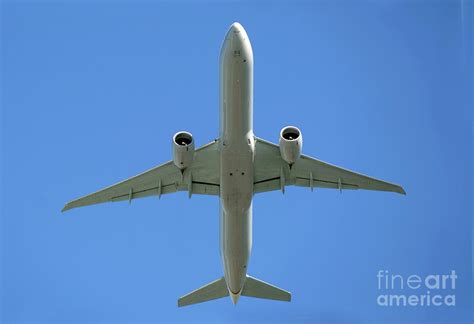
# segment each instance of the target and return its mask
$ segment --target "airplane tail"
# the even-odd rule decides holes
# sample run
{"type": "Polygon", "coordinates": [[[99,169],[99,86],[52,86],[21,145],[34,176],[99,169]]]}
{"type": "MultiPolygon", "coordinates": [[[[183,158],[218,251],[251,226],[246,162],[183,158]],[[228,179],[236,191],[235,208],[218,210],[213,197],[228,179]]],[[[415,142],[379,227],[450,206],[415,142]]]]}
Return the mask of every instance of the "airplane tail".
{"type": "Polygon", "coordinates": [[[291,301],[291,293],[282,289],[260,280],[253,277],[247,275],[247,278],[243,289],[241,295],[244,296],[267,299],[283,301],[291,301]]]}
{"type": "MultiPolygon", "coordinates": [[[[193,291],[178,299],[178,307],[181,307],[204,302],[225,297],[230,295],[227,286],[224,276],[193,291]]],[[[284,301],[291,301],[291,293],[270,284],[247,275],[245,283],[240,295],[250,297],[275,300],[284,301]]]]}
{"type": "Polygon", "coordinates": [[[178,299],[178,307],[181,307],[212,300],[224,297],[229,295],[229,293],[226,282],[224,277],[221,278],[203,286],[197,289],[178,299]]]}

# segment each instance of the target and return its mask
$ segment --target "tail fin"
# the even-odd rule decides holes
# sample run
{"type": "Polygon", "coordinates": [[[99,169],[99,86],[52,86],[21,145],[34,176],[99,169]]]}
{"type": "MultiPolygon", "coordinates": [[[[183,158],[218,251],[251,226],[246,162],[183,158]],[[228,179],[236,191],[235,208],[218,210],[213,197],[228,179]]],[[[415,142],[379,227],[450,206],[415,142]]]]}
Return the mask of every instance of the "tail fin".
{"type": "Polygon", "coordinates": [[[228,296],[229,294],[226,283],[223,277],[203,286],[182,297],[178,299],[178,307],[186,306],[189,305],[203,302],[228,296]]]}
{"type": "Polygon", "coordinates": [[[241,295],[244,296],[259,298],[276,300],[285,301],[291,301],[291,293],[272,285],[265,282],[249,276],[248,275],[243,289],[241,295]]]}
{"type": "MultiPolygon", "coordinates": [[[[178,299],[178,307],[181,307],[204,302],[229,296],[229,293],[225,279],[221,278],[201,287],[186,295],[178,299]]],[[[247,276],[244,286],[240,295],[250,297],[283,301],[291,301],[291,293],[270,284],[247,275],[247,276]]]]}

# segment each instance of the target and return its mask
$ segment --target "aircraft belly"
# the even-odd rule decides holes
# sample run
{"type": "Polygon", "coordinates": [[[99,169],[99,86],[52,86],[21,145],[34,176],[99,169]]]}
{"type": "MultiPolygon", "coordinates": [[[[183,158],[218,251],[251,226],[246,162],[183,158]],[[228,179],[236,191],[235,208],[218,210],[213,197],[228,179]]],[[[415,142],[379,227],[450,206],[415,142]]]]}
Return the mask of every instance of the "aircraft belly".
{"type": "Polygon", "coordinates": [[[233,28],[227,35],[221,50],[220,67],[220,151],[221,158],[220,167],[220,195],[221,211],[220,215],[221,253],[227,287],[233,295],[239,295],[246,280],[247,266],[251,251],[252,241],[252,209],[253,181],[254,175],[253,168],[255,144],[253,133],[253,55],[251,45],[245,33],[233,28]]]}
{"type": "Polygon", "coordinates": [[[221,211],[221,253],[224,269],[224,273],[229,290],[235,294],[240,293],[245,281],[247,270],[247,266],[251,252],[252,242],[252,209],[250,208],[245,211],[240,213],[229,212],[221,211]]]}
{"type": "Polygon", "coordinates": [[[251,251],[252,241],[252,205],[253,183],[253,156],[252,151],[247,148],[244,152],[238,153],[238,151],[234,152],[229,147],[220,152],[221,155],[221,253],[227,285],[230,291],[235,294],[239,293],[244,285],[247,271],[247,266],[251,251]]]}

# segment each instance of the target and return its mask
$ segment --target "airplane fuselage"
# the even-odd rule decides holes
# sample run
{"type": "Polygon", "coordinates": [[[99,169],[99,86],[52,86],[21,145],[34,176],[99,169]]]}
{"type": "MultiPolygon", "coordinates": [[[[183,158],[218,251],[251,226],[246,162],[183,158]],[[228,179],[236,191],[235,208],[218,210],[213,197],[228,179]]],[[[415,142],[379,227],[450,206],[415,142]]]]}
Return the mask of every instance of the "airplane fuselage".
{"type": "Polygon", "coordinates": [[[235,303],[240,295],[246,279],[247,268],[252,246],[252,204],[254,172],[254,162],[255,146],[253,130],[253,54],[250,42],[246,33],[240,24],[234,23],[226,35],[220,54],[220,153],[220,246],[225,278],[230,295],[235,303]]]}

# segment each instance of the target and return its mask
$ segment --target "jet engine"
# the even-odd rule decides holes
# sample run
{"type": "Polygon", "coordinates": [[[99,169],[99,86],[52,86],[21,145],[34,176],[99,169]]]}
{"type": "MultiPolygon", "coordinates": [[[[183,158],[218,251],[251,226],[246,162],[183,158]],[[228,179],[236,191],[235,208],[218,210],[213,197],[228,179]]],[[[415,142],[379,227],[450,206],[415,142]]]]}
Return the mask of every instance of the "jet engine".
{"type": "Polygon", "coordinates": [[[297,128],[293,126],[287,126],[282,129],[280,133],[279,145],[280,149],[281,156],[290,166],[294,164],[301,154],[303,142],[301,131],[297,128]]]}
{"type": "Polygon", "coordinates": [[[188,167],[192,164],[194,156],[194,151],[195,147],[193,137],[191,133],[182,131],[176,133],[173,137],[172,143],[173,149],[173,162],[178,168],[182,170],[188,167]]]}

